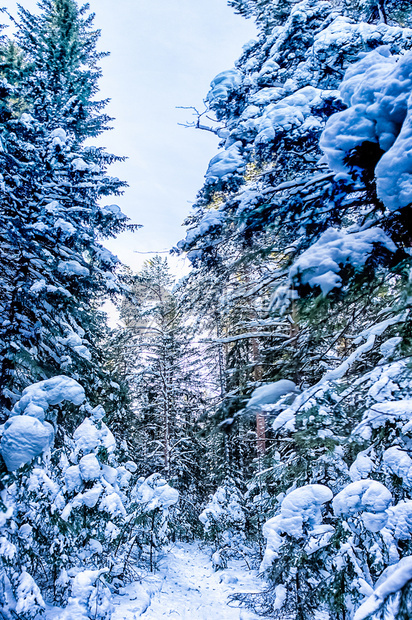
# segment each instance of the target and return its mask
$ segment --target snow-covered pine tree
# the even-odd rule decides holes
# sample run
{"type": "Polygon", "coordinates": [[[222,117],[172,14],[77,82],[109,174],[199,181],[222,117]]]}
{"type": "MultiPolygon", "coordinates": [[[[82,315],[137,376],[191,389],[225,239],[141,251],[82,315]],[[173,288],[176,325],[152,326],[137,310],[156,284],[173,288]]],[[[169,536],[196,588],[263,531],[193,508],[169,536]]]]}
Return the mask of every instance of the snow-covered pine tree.
{"type": "Polygon", "coordinates": [[[79,8],[74,0],[46,0],[39,5],[40,13],[34,16],[21,6],[17,23],[17,47],[5,42],[2,49],[3,103],[4,112],[1,121],[1,219],[0,230],[2,254],[1,342],[0,371],[2,418],[6,418],[21,390],[33,381],[64,372],[82,380],[90,399],[107,389],[117,407],[120,399],[113,396],[115,383],[110,386],[110,378],[104,368],[104,358],[99,344],[104,334],[104,317],[99,308],[104,298],[121,290],[116,273],[118,260],[101,245],[101,240],[126,229],[126,219],[117,206],[107,204],[107,196],[120,194],[124,183],[107,175],[108,165],[118,158],[84,142],[107,128],[108,117],[101,111],[105,103],[95,99],[100,69],[97,64],[103,56],[95,50],[99,32],[92,29],[93,17],[86,6],[79,8]]]}

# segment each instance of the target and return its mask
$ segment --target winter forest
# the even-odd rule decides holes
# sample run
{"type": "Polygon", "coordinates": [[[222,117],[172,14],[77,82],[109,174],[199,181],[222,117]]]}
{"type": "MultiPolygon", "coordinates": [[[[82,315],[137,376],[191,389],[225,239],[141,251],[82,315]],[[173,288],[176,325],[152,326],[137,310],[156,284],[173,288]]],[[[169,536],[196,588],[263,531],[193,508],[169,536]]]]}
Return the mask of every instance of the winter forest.
{"type": "Polygon", "coordinates": [[[412,7],[410,0],[228,0],[233,11],[256,22],[259,36],[244,45],[241,57],[205,87],[204,110],[188,110],[187,127],[216,134],[216,151],[171,255],[186,256],[192,268],[178,281],[165,256],[151,257],[137,274],[104,247],[107,241],[135,227],[115,204],[128,182],[112,176],[110,165],[124,158],[101,147],[106,130],[116,125],[99,96],[102,53],[91,7],[73,0],[39,0],[36,14],[21,6],[15,16],[1,9],[0,70],[0,620],[123,620],[177,618],[188,620],[407,620],[412,618],[412,7]],[[116,327],[110,327],[102,305],[111,300],[120,316],[116,327]]]}

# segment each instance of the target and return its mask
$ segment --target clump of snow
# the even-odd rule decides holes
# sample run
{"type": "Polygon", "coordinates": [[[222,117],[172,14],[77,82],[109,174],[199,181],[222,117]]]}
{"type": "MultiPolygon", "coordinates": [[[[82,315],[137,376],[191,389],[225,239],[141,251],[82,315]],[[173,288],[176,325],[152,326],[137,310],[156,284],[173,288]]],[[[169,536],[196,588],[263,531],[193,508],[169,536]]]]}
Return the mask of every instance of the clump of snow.
{"type": "Polygon", "coordinates": [[[402,338],[400,337],[392,337],[394,338],[390,338],[386,341],[380,346],[380,351],[382,355],[385,359],[391,356],[395,351],[398,345],[402,342],[402,338]]]}
{"type": "MultiPolygon", "coordinates": [[[[224,219],[224,213],[214,210],[205,213],[198,225],[194,228],[189,230],[184,241],[183,245],[192,243],[199,237],[201,237],[209,233],[214,229],[218,228],[223,223],[224,219]]],[[[179,247],[181,247],[182,243],[179,241],[179,247]]]]}
{"type": "Polygon", "coordinates": [[[75,260],[71,260],[67,261],[61,261],[58,265],[58,270],[65,275],[70,276],[90,276],[89,269],[88,269],[75,260]]]}
{"type": "Polygon", "coordinates": [[[90,418],[86,418],[82,423],[75,431],[73,435],[75,446],[73,456],[74,460],[80,453],[84,455],[95,451],[101,446],[105,448],[110,454],[114,450],[116,443],[113,435],[105,423],[98,417],[97,419],[93,419],[93,410],[90,418]]]}
{"type": "Polygon", "coordinates": [[[117,539],[121,532],[120,528],[119,528],[111,521],[109,521],[106,526],[105,529],[104,535],[105,539],[111,542],[116,539],[117,539]]]}
{"type": "Polygon", "coordinates": [[[79,491],[83,484],[83,480],[80,474],[80,469],[78,465],[73,465],[75,466],[70,466],[65,470],[64,475],[65,483],[67,491],[71,493],[75,491],[79,491]]]}
{"type": "Polygon", "coordinates": [[[289,131],[296,127],[300,126],[311,116],[313,108],[319,107],[323,102],[324,95],[330,96],[331,92],[326,90],[325,92],[311,86],[307,86],[283,98],[278,102],[267,105],[262,116],[255,121],[249,124],[249,130],[253,127],[257,134],[255,140],[255,144],[264,144],[273,142],[276,137],[278,131],[289,131]]]}
{"type": "Polygon", "coordinates": [[[101,467],[102,473],[105,480],[110,484],[114,485],[116,482],[118,475],[118,469],[115,468],[105,464],[102,464],[101,467]]]}
{"type": "Polygon", "coordinates": [[[72,169],[75,171],[80,172],[84,172],[88,170],[89,169],[89,165],[81,158],[75,158],[71,163],[72,169]]]}
{"type": "Polygon", "coordinates": [[[61,128],[57,128],[50,133],[50,151],[53,151],[55,149],[62,149],[66,145],[68,138],[67,134],[65,130],[61,128]]]}
{"type": "Polygon", "coordinates": [[[247,408],[258,407],[269,404],[274,404],[283,396],[287,394],[297,392],[296,384],[292,381],[284,379],[265,385],[259,387],[254,390],[247,404],[247,408]]]}
{"type": "Polygon", "coordinates": [[[58,483],[50,478],[42,467],[34,467],[30,473],[29,479],[28,481],[27,490],[32,492],[39,493],[51,499],[55,497],[59,491],[59,487],[58,483]]]}
{"type": "Polygon", "coordinates": [[[78,495],[74,502],[75,507],[79,506],[83,504],[89,508],[94,508],[96,505],[103,491],[103,487],[100,483],[96,483],[92,488],[85,491],[81,494],[78,495]]]}
{"type": "Polygon", "coordinates": [[[79,464],[79,468],[80,474],[82,478],[85,482],[96,480],[100,477],[101,471],[100,464],[95,455],[93,454],[87,454],[80,459],[79,464]]]}
{"type": "MultiPolygon", "coordinates": [[[[11,561],[15,559],[17,553],[17,549],[15,545],[8,540],[5,536],[0,536],[0,557],[4,558],[7,561],[11,561]]],[[[10,512],[7,516],[8,520],[11,516],[10,512]]],[[[0,523],[0,527],[4,527],[4,523],[0,523]]]]}
{"type": "Polygon", "coordinates": [[[325,158],[331,168],[338,172],[349,172],[347,156],[366,142],[378,144],[383,153],[375,169],[378,196],[389,210],[396,210],[412,203],[412,159],[409,155],[412,141],[412,126],[411,122],[412,106],[412,51],[396,58],[390,55],[388,48],[382,46],[366,55],[347,70],[340,89],[342,97],[349,108],[330,117],[321,138],[320,145],[325,154],[325,158]]]}
{"type": "Polygon", "coordinates": [[[368,391],[368,396],[372,397],[375,401],[379,402],[383,402],[390,399],[394,391],[398,389],[398,387],[386,373],[382,373],[382,374],[377,381],[374,381],[368,391]]]}
{"type": "Polygon", "coordinates": [[[245,514],[239,501],[239,496],[236,489],[232,489],[226,485],[218,488],[200,515],[199,519],[205,527],[205,532],[209,531],[212,527],[218,524],[227,528],[234,525],[242,527],[245,522],[245,514]]]}
{"type": "Polygon", "coordinates": [[[100,431],[91,418],[86,418],[75,431],[73,437],[76,448],[76,452],[81,452],[86,454],[95,450],[101,444],[100,431]]]}
{"type": "Polygon", "coordinates": [[[410,540],[412,532],[412,500],[405,501],[401,501],[388,509],[388,520],[385,529],[389,531],[394,540],[410,540]]]}
{"type": "Polygon", "coordinates": [[[242,74],[234,68],[220,73],[211,81],[211,88],[207,96],[207,100],[209,103],[211,108],[213,109],[219,106],[226,101],[231,94],[237,90],[242,83],[242,74]]]}
{"type": "Polygon", "coordinates": [[[10,472],[14,471],[51,447],[54,439],[54,429],[50,424],[44,421],[46,412],[51,405],[55,405],[67,400],[77,405],[81,404],[85,398],[84,389],[73,379],[63,376],[60,376],[33,384],[24,390],[20,399],[13,408],[10,419],[5,423],[0,446],[0,451],[10,472]]]}
{"type": "Polygon", "coordinates": [[[393,446],[385,451],[383,455],[383,461],[387,469],[398,477],[402,479],[405,485],[412,486],[412,460],[408,453],[396,446],[393,446]]]}
{"type": "Polygon", "coordinates": [[[322,234],[318,241],[296,259],[289,271],[289,279],[291,283],[297,280],[299,284],[307,284],[311,287],[319,287],[325,297],[332,289],[341,287],[342,281],[339,273],[345,264],[350,264],[356,268],[363,267],[376,245],[380,245],[391,252],[396,252],[397,248],[393,242],[382,229],[374,227],[362,231],[350,233],[334,228],[330,228],[322,234]]]}
{"type": "Polygon", "coordinates": [[[55,128],[50,134],[51,139],[56,139],[60,140],[61,143],[65,143],[67,140],[67,135],[66,131],[62,128],[55,128]]]}
{"type": "Polygon", "coordinates": [[[81,337],[73,331],[69,331],[71,332],[64,338],[58,338],[58,342],[59,342],[63,345],[68,347],[74,351],[78,355],[87,361],[91,361],[91,354],[88,348],[84,345],[81,337]]]}
{"type": "Polygon", "coordinates": [[[139,483],[134,491],[133,495],[138,502],[145,505],[147,511],[151,511],[159,508],[166,512],[172,505],[177,503],[179,496],[179,492],[168,484],[159,474],[155,473],[139,483]]]}
{"type": "Polygon", "coordinates": [[[112,602],[112,596],[108,587],[104,580],[103,575],[109,572],[108,568],[97,570],[86,570],[79,573],[73,578],[71,589],[71,596],[66,607],[61,615],[59,615],[58,620],[88,620],[93,617],[96,620],[110,620],[112,614],[114,610],[112,602]]]}
{"type": "Polygon", "coordinates": [[[9,471],[14,471],[29,462],[34,458],[50,448],[54,440],[54,429],[49,423],[43,422],[34,417],[28,416],[15,416],[6,421],[0,445],[0,451],[2,456],[9,471]]]}
{"type": "Polygon", "coordinates": [[[390,492],[384,485],[377,481],[369,479],[362,479],[351,483],[344,488],[333,500],[333,508],[335,516],[341,516],[346,517],[361,514],[364,525],[367,530],[374,532],[380,531],[386,524],[388,517],[386,511],[392,500],[392,496],[390,492]]]}
{"type": "Polygon", "coordinates": [[[294,431],[295,429],[296,413],[295,409],[291,407],[287,407],[287,408],[277,415],[272,425],[273,430],[276,431],[282,429],[285,431],[294,431]]]}
{"type": "Polygon", "coordinates": [[[278,101],[284,95],[284,91],[283,87],[270,87],[259,90],[258,92],[251,96],[250,100],[252,104],[259,106],[266,105],[271,102],[278,101]]]}
{"type": "MultiPolygon", "coordinates": [[[[411,30],[397,26],[392,26],[382,23],[378,24],[372,23],[367,23],[366,20],[353,20],[345,16],[337,15],[335,19],[325,28],[316,33],[314,39],[313,52],[316,57],[323,61],[328,57],[330,58],[334,51],[338,52],[345,48],[347,52],[352,49],[355,54],[361,49],[366,49],[368,44],[372,42],[381,46],[389,45],[395,42],[401,47],[407,48],[411,40],[411,30]]],[[[359,11],[360,6],[370,6],[368,2],[363,0],[356,3],[356,11],[359,11]]]]}
{"type": "Polygon", "coordinates": [[[74,236],[76,234],[76,230],[74,226],[69,222],[60,218],[55,222],[55,228],[59,229],[65,236],[70,237],[74,236]]]}
{"type": "Polygon", "coordinates": [[[127,470],[131,473],[136,473],[137,469],[137,467],[136,462],[128,460],[124,465],[127,470]]]}
{"type": "Polygon", "coordinates": [[[127,216],[122,212],[120,207],[119,206],[114,204],[112,204],[108,205],[100,206],[99,209],[100,213],[105,216],[110,215],[110,216],[114,216],[116,219],[121,220],[127,219],[127,216]]]}
{"type": "Polygon", "coordinates": [[[281,584],[275,587],[274,595],[273,610],[275,611],[280,610],[283,606],[286,600],[287,596],[287,590],[285,586],[281,584]]]}
{"type": "Polygon", "coordinates": [[[45,610],[46,606],[39,588],[29,573],[23,567],[23,569],[19,578],[19,583],[17,589],[17,602],[15,610],[16,614],[21,615],[30,614],[31,617],[33,613],[39,613],[39,614],[45,610]]]}
{"type": "Polygon", "coordinates": [[[44,421],[44,413],[50,405],[55,405],[67,400],[76,405],[80,405],[85,399],[85,392],[78,382],[71,378],[64,376],[58,376],[33,384],[23,390],[22,396],[13,408],[11,416],[26,415],[36,417],[44,421]]]}
{"type": "Polygon", "coordinates": [[[226,180],[229,176],[235,172],[243,172],[245,169],[245,161],[242,155],[242,143],[238,141],[219,153],[211,159],[205,176],[208,183],[215,183],[221,180],[226,180]]]}
{"type": "Polygon", "coordinates": [[[35,120],[33,116],[27,113],[22,113],[19,119],[20,123],[21,123],[27,127],[30,128],[31,125],[35,120]]]}
{"type": "Polygon", "coordinates": [[[113,518],[121,516],[126,517],[126,510],[124,506],[123,502],[120,496],[116,491],[112,493],[106,493],[102,499],[99,505],[99,510],[107,512],[113,518]]]}
{"type": "Polygon", "coordinates": [[[355,482],[359,480],[364,479],[369,477],[370,473],[374,467],[374,464],[372,460],[366,453],[360,452],[357,456],[349,471],[352,481],[355,482]]]}
{"type": "Polygon", "coordinates": [[[283,537],[286,534],[295,538],[300,538],[304,535],[303,526],[311,529],[322,524],[322,505],[333,499],[333,493],[329,488],[323,485],[315,484],[300,487],[289,493],[283,500],[281,505],[280,514],[267,521],[263,527],[263,534],[267,540],[267,544],[263,560],[260,569],[262,571],[267,570],[272,564],[274,560],[278,558],[280,549],[284,541],[283,537]]]}

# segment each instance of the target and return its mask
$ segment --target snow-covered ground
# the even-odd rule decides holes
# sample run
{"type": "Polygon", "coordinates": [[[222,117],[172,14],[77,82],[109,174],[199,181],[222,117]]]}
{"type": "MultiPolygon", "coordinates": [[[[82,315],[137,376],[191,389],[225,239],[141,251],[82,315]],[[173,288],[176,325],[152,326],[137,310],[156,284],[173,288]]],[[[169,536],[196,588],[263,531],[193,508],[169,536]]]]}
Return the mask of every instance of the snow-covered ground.
{"type": "Polygon", "coordinates": [[[197,543],[177,543],[169,549],[160,563],[158,572],[153,575],[149,575],[123,589],[122,593],[114,598],[115,610],[112,620],[135,620],[139,618],[146,620],[160,620],[164,618],[171,618],[185,620],[255,620],[259,617],[247,610],[227,606],[227,600],[229,595],[235,592],[256,592],[264,588],[265,584],[258,578],[256,571],[249,571],[243,561],[230,561],[227,569],[214,572],[210,557],[210,551],[200,549],[197,543]]]}

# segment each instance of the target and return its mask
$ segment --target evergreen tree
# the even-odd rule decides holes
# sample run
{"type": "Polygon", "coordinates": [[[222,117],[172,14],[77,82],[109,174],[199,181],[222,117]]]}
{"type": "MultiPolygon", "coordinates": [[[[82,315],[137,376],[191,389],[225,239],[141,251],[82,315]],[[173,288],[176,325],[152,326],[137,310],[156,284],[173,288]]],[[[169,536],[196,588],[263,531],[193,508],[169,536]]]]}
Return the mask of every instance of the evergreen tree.
{"type": "MultiPolygon", "coordinates": [[[[200,435],[202,427],[201,419],[210,397],[205,369],[201,371],[199,358],[201,345],[195,341],[192,318],[185,313],[166,259],[157,256],[145,263],[144,267],[132,280],[131,294],[125,300],[121,308],[121,318],[124,324],[117,335],[120,356],[117,362],[131,386],[132,414],[128,419],[129,449],[141,472],[147,475],[159,470],[182,493],[183,501],[187,498],[188,502],[184,509],[192,513],[191,503],[196,503],[207,494],[207,489],[202,478],[203,460],[206,456],[205,442],[200,435]]],[[[191,516],[192,522],[197,520],[197,514],[191,516]]]]}
{"type": "MultiPolygon", "coordinates": [[[[34,381],[64,372],[82,379],[90,398],[105,390],[112,392],[100,344],[105,333],[104,318],[99,308],[104,297],[120,292],[122,287],[116,275],[118,260],[101,245],[101,240],[126,229],[126,219],[117,206],[104,204],[108,196],[120,194],[124,183],[107,175],[107,167],[117,158],[101,148],[85,145],[86,139],[97,135],[105,129],[109,119],[101,111],[105,103],[94,100],[100,71],[96,63],[103,56],[95,50],[98,33],[92,29],[93,16],[88,14],[87,5],[79,9],[73,0],[40,2],[40,15],[32,15],[21,6],[17,25],[18,48],[5,42],[2,55],[4,113],[2,118],[1,189],[1,223],[0,228],[4,294],[0,302],[2,315],[0,364],[2,417],[6,417],[22,388],[34,381]]],[[[120,396],[113,401],[119,406],[120,396]]]]}

